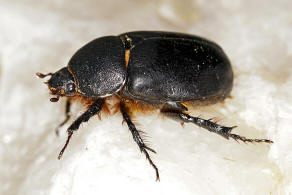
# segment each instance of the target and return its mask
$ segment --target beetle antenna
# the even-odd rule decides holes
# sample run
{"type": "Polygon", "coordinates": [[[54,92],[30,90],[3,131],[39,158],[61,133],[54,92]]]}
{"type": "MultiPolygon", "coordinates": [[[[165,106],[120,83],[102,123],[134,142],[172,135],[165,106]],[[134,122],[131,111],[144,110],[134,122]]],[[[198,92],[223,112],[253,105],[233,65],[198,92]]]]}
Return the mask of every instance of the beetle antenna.
{"type": "Polygon", "coordinates": [[[60,160],[65,150],[66,149],[69,142],[73,134],[73,131],[68,131],[68,136],[65,144],[60,152],[58,156],[59,161],[60,160]]]}
{"type": "Polygon", "coordinates": [[[52,102],[58,102],[60,96],[56,96],[58,97],[50,98],[51,103],[52,102]]]}
{"type": "Polygon", "coordinates": [[[44,74],[37,72],[36,75],[40,78],[44,78],[48,76],[52,76],[54,74],[52,73],[44,74]]]}

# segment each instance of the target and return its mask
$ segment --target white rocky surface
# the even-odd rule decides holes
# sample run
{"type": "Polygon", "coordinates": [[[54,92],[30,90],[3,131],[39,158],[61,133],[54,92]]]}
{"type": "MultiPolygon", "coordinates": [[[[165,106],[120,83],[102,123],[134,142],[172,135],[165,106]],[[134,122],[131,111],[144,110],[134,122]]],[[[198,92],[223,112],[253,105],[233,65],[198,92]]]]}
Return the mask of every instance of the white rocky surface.
{"type": "MultiPolygon", "coordinates": [[[[0,83],[0,184],[0,194],[7,195],[19,194],[23,195],[46,194],[52,195],[137,194],[258,194],[292,194],[292,29],[292,0],[220,0],[216,1],[188,0],[164,0],[148,1],[144,0],[104,1],[85,0],[81,1],[59,0],[0,0],[0,64],[1,68],[0,83]],[[140,126],[150,137],[151,146],[158,152],[152,156],[160,170],[161,182],[155,182],[155,173],[132,139],[126,125],[121,124],[122,119],[120,113],[110,117],[103,117],[100,122],[95,116],[76,133],[62,159],[57,161],[57,155],[66,140],[65,126],[60,136],[56,137],[54,130],[57,124],[63,120],[64,100],[54,103],[49,102],[48,90],[41,79],[36,78],[35,73],[55,71],[64,66],[75,51],[88,41],[103,35],[114,35],[131,30],[158,30],[179,31],[203,36],[215,41],[223,47],[233,64],[235,80],[232,98],[222,103],[192,111],[192,115],[200,115],[205,118],[217,117],[221,124],[239,126],[234,132],[248,137],[272,139],[275,143],[271,145],[263,144],[245,144],[226,139],[190,124],[186,124],[183,129],[179,123],[156,115],[140,116],[136,119],[140,126]]],[[[85,110],[78,104],[74,104],[74,118],[85,110]]]]}

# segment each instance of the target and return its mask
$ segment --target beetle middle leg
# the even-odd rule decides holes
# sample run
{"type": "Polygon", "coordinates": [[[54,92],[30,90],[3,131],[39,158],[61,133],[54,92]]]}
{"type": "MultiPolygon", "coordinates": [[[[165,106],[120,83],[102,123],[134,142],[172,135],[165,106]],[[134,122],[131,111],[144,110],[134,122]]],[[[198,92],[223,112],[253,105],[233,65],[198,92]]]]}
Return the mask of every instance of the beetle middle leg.
{"type": "Polygon", "coordinates": [[[222,136],[227,139],[231,138],[237,141],[239,140],[245,142],[255,142],[259,143],[263,142],[268,143],[273,143],[273,141],[266,139],[254,139],[246,138],[246,137],[231,133],[232,129],[236,127],[237,126],[229,127],[223,126],[211,121],[211,119],[208,120],[197,117],[194,117],[179,110],[174,110],[162,109],[161,112],[165,115],[174,119],[176,119],[182,122],[186,122],[186,123],[190,122],[209,131],[217,134],[222,136]]]}
{"type": "Polygon", "coordinates": [[[65,117],[66,117],[63,122],[59,124],[55,130],[56,135],[59,136],[59,132],[61,127],[69,120],[71,115],[70,114],[71,103],[69,99],[67,99],[66,102],[65,113],[65,117]]]}
{"type": "Polygon", "coordinates": [[[144,153],[151,166],[155,169],[156,177],[156,181],[158,181],[160,180],[159,176],[159,172],[157,167],[152,160],[147,150],[152,152],[155,153],[157,152],[146,145],[143,140],[139,132],[136,128],[132,121],[131,120],[130,116],[128,115],[126,106],[122,103],[120,105],[120,108],[123,118],[126,122],[130,131],[131,131],[134,141],[137,143],[140,149],[140,151],[144,153]]]}
{"type": "Polygon", "coordinates": [[[90,105],[88,109],[72,123],[67,130],[68,134],[68,136],[66,142],[64,146],[60,152],[58,158],[59,159],[61,158],[72,136],[74,131],[78,130],[79,126],[82,124],[80,123],[86,122],[93,116],[97,114],[101,111],[104,104],[104,100],[103,99],[99,99],[94,102],[94,103],[90,105]]]}

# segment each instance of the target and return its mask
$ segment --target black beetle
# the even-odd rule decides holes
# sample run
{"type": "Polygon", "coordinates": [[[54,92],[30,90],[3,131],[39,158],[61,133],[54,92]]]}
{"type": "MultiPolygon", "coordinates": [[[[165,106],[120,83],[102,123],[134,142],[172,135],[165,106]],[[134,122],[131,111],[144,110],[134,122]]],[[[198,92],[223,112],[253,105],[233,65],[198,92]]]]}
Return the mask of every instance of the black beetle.
{"type": "Polygon", "coordinates": [[[77,51],[70,60],[67,66],[54,73],[45,74],[37,73],[39,77],[51,76],[47,83],[52,95],[58,96],[50,99],[53,103],[63,96],[68,97],[66,105],[66,118],[59,127],[69,120],[70,102],[76,98],[82,98],[89,105],[87,110],[72,123],[67,130],[68,138],[58,157],[60,159],[74,131],[78,129],[82,122],[86,122],[93,116],[99,114],[102,109],[109,111],[108,101],[115,99],[116,103],[115,110],[119,109],[132,134],[133,138],[156,172],[156,180],[160,180],[157,166],[153,163],[147,150],[156,153],[153,149],[146,146],[140,134],[131,120],[134,111],[144,109],[159,109],[162,114],[182,122],[190,122],[222,136],[227,139],[231,138],[245,142],[260,142],[273,143],[266,139],[250,139],[231,133],[232,127],[221,126],[213,121],[187,115],[188,106],[207,105],[222,101],[229,96],[233,83],[233,74],[230,62],[222,49],[213,42],[197,36],[180,33],[153,31],[138,31],[124,33],[117,36],[107,36],[96,39],[90,42],[77,51]]]}

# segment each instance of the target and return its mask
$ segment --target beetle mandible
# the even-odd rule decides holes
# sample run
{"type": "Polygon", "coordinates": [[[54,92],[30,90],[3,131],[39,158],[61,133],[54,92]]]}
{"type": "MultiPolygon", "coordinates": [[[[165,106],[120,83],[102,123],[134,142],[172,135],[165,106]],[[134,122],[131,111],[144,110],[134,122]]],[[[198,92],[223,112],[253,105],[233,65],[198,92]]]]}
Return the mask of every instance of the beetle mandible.
{"type": "Polygon", "coordinates": [[[40,78],[52,76],[46,83],[54,98],[49,99],[53,102],[57,102],[60,97],[67,97],[66,110],[66,118],[58,127],[64,125],[69,119],[71,101],[77,98],[85,100],[89,106],[87,110],[72,123],[67,130],[68,138],[58,157],[60,160],[74,131],[78,129],[81,123],[86,122],[93,116],[99,114],[101,110],[107,107],[109,100],[116,98],[116,109],[119,109],[135,141],[155,171],[157,180],[159,180],[159,171],[149,155],[148,151],[156,153],[153,149],[147,146],[131,119],[132,117],[133,107],[150,107],[154,109],[159,109],[162,114],[176,120],[197,125],[209,131],[220,135],[227,139],[231,138],[245,142],[260,142],[273,143],[269,139],[251,139],[231,133],[232,129],[237,126],[228,127],[217,124],[214,121],[192,116],[187,113],[189,105],[195,105],[199,102],[204,105],[212,104],[223,100],[230,95],[233,84],[233,74],[230,61],[220,46],[213,42],[197,36],[180,33],[156,31],[136,31],[121,34],[117,36],[107,36],[96,39],[88,43],[76,52],[70,60],[67,66],[54,73],[43,74],[37,73],[40,78]]]}

